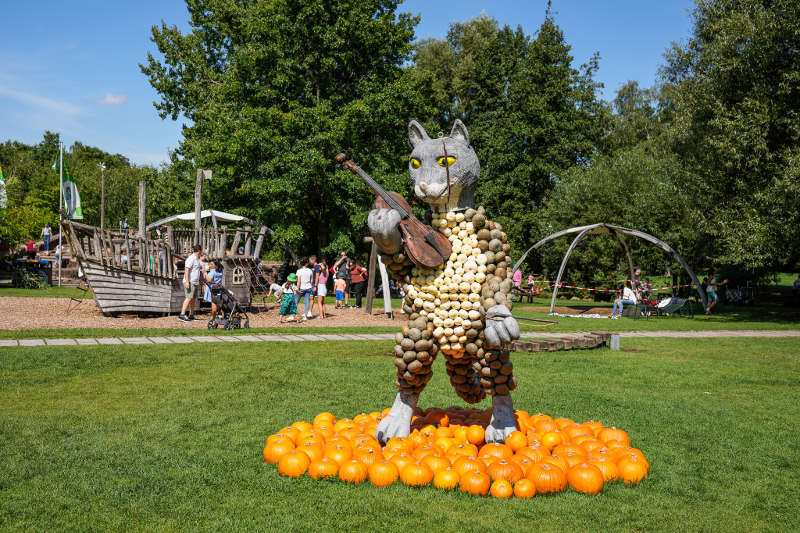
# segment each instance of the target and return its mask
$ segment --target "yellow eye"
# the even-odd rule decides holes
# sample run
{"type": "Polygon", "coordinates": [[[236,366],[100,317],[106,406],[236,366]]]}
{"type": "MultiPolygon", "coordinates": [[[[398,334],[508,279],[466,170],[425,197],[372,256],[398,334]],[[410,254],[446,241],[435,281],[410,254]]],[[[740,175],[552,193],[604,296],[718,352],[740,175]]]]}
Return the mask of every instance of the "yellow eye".
{"type": "Polygon", "coordinates": [[[415,169],[419,168],[421,165],[421,161],[416,158],[411,158],[410,161],[410,165],[415,169]]]}
{"type": "Polygon", "coordinates": [[[456,161],[455,157],[451,156],[446,157],[448,158],[442,157],[440,157],[437,162],[439,166],[446,167],[452,166],[455,162],[456,161]]]}

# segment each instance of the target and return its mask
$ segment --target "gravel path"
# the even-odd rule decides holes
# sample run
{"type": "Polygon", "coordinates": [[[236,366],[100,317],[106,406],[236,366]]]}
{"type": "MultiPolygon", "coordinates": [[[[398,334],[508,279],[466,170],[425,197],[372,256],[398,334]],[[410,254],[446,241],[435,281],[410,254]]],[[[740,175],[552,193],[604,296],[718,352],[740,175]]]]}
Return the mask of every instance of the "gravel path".
{"type": "MultiPolygon", "coordinates": [[[[166,328],[206,329],[206,323],[209,317],[207,309],[198,314],[199,321],[186,323],[178,320],[176,316],[163,317],[141,318],[134,315],[122,315],[115,317],[104,317],[93,300],[84,300],[79,304],[67,298],[50,298],[2,297],[0,301],[3,311],[4,319],[0,328],[9,330],[59,328],[111,328],[115,329],[166,328]]],[[[306,325],[320,327],[369,326],[399,326],[405,322],[405,315],[396,312],[394,320],[384,318],[381,305],[373,309],[373,315],[366,315],[363,309],[353,309],[335,310],[330,305],[327,319],[316,318],[301,324],[279,324],[278,307],[273,307],[265,312],[249,314],[251,328],[262,327],[290,327],[295,325],[299,330],[306,325]]]]}

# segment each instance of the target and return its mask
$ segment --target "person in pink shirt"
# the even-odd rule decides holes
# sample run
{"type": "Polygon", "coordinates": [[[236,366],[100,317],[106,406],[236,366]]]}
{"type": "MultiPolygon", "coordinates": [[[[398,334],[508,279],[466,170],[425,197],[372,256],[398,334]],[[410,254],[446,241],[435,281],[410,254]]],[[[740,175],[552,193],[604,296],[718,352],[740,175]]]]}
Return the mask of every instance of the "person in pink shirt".
{"type": "Polygon", "coordinates": [[[512,278],[513,288],[513,294],[521,299],[521,290],[522,274],[521,270],[518,269],[514,271],[512,278]]]}

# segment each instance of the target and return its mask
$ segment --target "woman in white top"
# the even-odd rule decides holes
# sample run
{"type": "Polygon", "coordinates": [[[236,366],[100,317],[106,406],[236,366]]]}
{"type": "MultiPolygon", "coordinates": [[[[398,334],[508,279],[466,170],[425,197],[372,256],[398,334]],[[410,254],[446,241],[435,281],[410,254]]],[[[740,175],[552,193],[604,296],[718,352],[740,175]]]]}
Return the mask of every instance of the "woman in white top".
{"type": "Polygon", "coordinates": [[[631,286],[631,281],[627,280],[624,285],[620,285],[621,290],[620,295],[614,302],[610,318],[614,319],[618,319],[621,315],[623,309],[623,305],[633,305],[637,303],[637,297],[631,286]]]}

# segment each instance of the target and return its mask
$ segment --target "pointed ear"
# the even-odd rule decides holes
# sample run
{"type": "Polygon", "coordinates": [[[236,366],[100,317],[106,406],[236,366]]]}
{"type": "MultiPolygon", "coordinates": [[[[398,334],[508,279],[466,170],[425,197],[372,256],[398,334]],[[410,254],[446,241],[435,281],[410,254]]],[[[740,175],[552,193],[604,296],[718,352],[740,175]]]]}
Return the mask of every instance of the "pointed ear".
{"type": "Polygon", "coordinates": [[[409,139],[412,145],[415,146],[423,141],[430,140],[430,138],[423,127],[416,121],[412,120],[409,124],[408,129],[409,135],[409,139]]]}
{"type": "Polygon", "coordinates": [[[454,139],[460,140],[467,145],[471,144],[470,143],[469,135],[466,127],[460,119],[456,119],[454,123],[453,127],[449,136],[454,139]]]}

